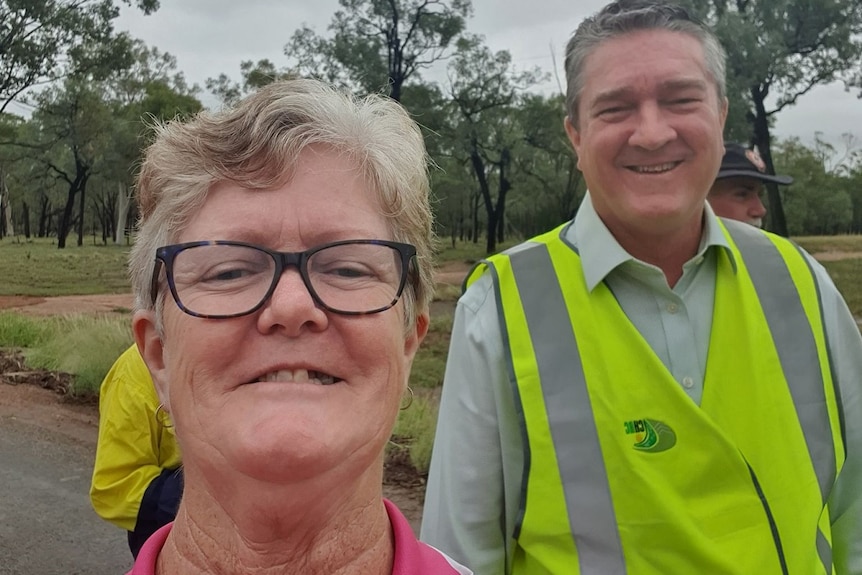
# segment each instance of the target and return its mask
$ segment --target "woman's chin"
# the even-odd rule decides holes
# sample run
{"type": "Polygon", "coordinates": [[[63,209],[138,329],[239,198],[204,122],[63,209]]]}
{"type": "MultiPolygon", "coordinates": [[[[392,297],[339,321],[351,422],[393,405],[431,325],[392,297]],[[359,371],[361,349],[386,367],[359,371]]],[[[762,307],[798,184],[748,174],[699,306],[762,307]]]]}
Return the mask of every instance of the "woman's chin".
{"type": "Polygon", "coordinates": [[[348,437],[339,437],[323,433],[318,436],[310,436],[306,433],[274,433],[264,434],[256,432],[246,437],[236,436],[230,449],[222,452],[228,459],[227,465],[242,475],[258,481],[275,484],[295,484],[345,470],[351,470],[348,475],[358,473],[378,457],[374,454],[360,448],[348,437]]]}

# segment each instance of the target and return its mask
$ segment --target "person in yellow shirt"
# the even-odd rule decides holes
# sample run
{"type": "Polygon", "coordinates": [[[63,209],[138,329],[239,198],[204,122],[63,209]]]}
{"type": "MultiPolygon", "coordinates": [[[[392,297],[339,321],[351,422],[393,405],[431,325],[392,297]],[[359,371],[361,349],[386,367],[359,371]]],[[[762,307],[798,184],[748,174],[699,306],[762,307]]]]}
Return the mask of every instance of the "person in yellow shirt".
{"type": "Polygon", "coordinates": [[[131,345],[116,361],[102,382],[100,389],[100,423],[95,462],[90,492],[91,504],[100,517],[128,531],[128,541],[132,555],[136,557],[141,546],[151,534],[174,518],[182,492],[183,480],[180,451],[168,416],[162,410],[150,374],[135,345],[131,345]]]}

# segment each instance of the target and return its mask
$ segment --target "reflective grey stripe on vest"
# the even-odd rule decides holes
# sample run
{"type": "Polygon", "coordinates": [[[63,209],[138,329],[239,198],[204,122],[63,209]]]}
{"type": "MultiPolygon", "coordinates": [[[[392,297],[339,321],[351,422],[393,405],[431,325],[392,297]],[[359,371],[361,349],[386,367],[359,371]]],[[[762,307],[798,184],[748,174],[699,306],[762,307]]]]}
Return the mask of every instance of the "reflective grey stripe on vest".
{"type": "Polygon", "coordinates": [[[550,428],[564,490],[569,522],[576,541],[581,575],[621,575],[627,573],[603,459],[580,356],[559,283],[550,279],[557,277],[546,246],[533,244],[529,248],[510,253],[511,265],[532,339],[550,428]],[[540,285],[534,278],[550,278],[540,285]]]}
{"type": "MultiPolygon", "coordinates": [[[[836,474],[835,448],[819,358],[815,339],[800,298],[785,262],[775,245],[762,232],[751,226],[725,220],[725,226],[742,255],[765,315],[794,404],[820,488],[822,501],[825,505],[836,474]]],[[[818,529],[817,549],[827,573],[832,573],[832,554],[830,545],[818,529]]]]}

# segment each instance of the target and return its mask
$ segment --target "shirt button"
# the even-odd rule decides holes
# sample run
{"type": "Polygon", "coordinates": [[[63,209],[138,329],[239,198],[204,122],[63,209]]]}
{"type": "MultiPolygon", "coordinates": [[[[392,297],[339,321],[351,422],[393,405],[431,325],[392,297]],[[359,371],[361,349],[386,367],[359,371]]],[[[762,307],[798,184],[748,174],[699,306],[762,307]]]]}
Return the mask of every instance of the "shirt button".
{"type": "Polygon", "coordinates": [[[682,381],[683,385],[686,389],[691,389],[694,385],[694,381],[692,377],[687,376],[685,377],[684,377],[682,381]]]}
{"type": "Polygon", "coordinates": [[[675,303],[672,302],[667,304],[666,308],[669,313],[674,314],[678,312],[679,308],[679,306],[675,303]]]}

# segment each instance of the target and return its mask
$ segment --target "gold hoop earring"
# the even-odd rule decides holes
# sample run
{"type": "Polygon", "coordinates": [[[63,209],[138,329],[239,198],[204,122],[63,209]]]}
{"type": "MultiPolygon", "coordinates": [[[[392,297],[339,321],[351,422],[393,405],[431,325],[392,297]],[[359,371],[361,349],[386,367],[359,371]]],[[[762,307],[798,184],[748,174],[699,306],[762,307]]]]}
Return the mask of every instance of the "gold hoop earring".
{"type": "Polygon", "coordinates": [[[408,385],[406,389],[408,393],[409,391],[409,396],[406,404],[401,405],[400,410],[405,410],[409,408],[412,404],[414,400],[414,393],[411,387],[409,386],[408,385]]]}
{"type": "Polygon", "coordinates": [[[154,415],[156,422],[166,428],[172,428],[173,426],[170,419],[170,414],[165,411],[163,405],[159,404],[156,410],[154,415]],[[162,414],[162,417],[159,415],[162,414]]]}

